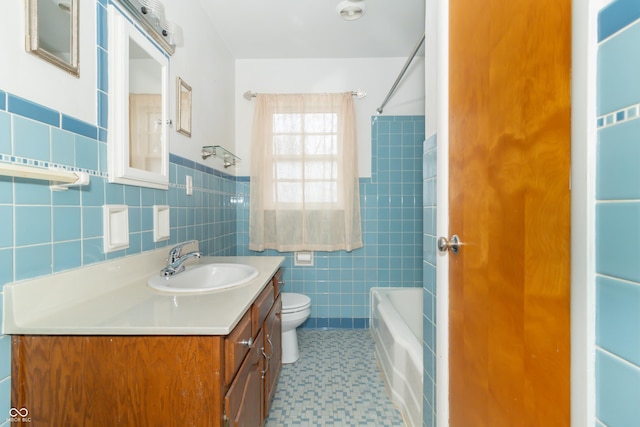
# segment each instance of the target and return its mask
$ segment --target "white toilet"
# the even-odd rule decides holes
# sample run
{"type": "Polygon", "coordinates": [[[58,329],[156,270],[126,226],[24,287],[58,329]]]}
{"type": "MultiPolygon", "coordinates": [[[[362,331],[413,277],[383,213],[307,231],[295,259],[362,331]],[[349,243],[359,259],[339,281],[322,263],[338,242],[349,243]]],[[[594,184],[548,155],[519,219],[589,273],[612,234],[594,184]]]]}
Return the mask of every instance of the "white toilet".
{"type": "Polygon", "coordinates": [[[296,362],[299,358],[297,334],[296,328],[304,323],[310,315],[311,311],[311,301],[309,297],[303,294],[282,292],[282,364],[288,364],[296,362]]]}

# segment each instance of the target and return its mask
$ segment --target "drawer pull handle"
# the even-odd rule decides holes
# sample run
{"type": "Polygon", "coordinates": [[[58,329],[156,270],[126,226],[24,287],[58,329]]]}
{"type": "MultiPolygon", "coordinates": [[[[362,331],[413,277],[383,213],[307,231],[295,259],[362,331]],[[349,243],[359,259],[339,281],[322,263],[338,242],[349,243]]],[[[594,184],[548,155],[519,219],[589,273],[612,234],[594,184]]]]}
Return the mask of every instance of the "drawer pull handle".
{"type": "Polygon", "coordinates": [[[270,367],[270,360],[273,355],[273,345],[271,340],[269,334],[267,334],[266,339],[270,347],[270,353],[268,356],[265,352],[265,348],[264,346],[261,350],[262,354],[265,359],[265,368],[262,372],[262,378],[264,379],[270,367]]]}
{"type": "Polygon", "coordinates": [[[265,352],[265,347],[262,348],[262,353],[263,357],[267,360],[267,362],[270,360],[273,355],[273,345],[268,334],[266,339],[270,346],[270,353],[268,356],[265,352]]]}
{"type": "Polygon", "coordinates": [[[267,334],[266,339],[269,344],[270,348],[270,352],[269,356],[264,356],[268,359],[266,360],[270,360],[273,355],[273,345],[271,340],[269,334],[267,334]]]}
{"type": "Polygon", "coordinates": [[[254,342],[252,337],[251,337],[247,340],[243,340],[238,343],[238,344],[243,345],[250,347],[252,347],[252,346],[254,342]]]}
{"type": "Polygon", "coordinates": [[[264,350],[265,350],[264,346],[261,350],[262,354],[265,359],[265,369],[261,371],[261,375],[263,380],[265,378],[268,371],[269,371],[270,365],[270,356],[267,356],[264,350]]]}

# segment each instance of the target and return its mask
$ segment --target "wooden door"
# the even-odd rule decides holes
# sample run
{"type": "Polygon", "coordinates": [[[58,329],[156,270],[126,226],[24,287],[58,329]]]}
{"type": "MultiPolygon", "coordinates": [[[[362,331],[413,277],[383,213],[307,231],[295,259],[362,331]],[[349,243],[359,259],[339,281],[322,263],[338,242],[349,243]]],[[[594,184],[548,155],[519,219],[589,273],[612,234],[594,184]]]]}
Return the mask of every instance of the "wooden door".
{"type": "Polygon", "coordinates": [[[450,0],[449,93],[449,171],[450,233],[459,235],[464,244],[459,255],[450,255],[449,281],[450,303],[450,426],[458,427],[570,426],[570,111],[571,21],[571,0],[450,0]]]}

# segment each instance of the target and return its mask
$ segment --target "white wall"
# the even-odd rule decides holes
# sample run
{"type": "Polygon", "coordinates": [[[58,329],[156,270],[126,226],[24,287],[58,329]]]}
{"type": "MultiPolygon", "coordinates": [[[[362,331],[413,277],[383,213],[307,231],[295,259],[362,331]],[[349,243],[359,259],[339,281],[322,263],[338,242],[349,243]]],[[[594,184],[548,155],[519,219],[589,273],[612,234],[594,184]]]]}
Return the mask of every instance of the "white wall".
{"type": "Polygon", "coordinates": [[[427,139],[437,132],[438,120],[438,92],[439,88],[438,79],[439,66],[438,57],[439,40],[438,27],[439,21],[437,0],[426,0],[425,37],[425,56],[424,60],[425,68],[425,135],[427,139]]]}
{"type": "Polygon", "coordinates": [[[78,78],[25,51],[25,0],[3,1],[3,9],[0,15],[0,27],[1,31],[0,45],[0,89],[29,100],[59,111],[92,124],[97,123],[96,82],[96,7],[94,1],[82,1],[79,10],[80,29],[79,48],[79,59],[80,77],[78,78]]]}
{"type": "MultiPolygon", "coordinates": [[[[236,130],[235,152],[243,159],[233,172],[240,176],[248,176],[250,169],[250,158],[251,132],[255,103],[245,100],[242,95],[247,91],[262,93],[319,93],[353,91],[361,89],[369,94],[363,99],[354,99],[358,124],[359,174],[363,177],[371,177],[371,119],[389,91],[407,58],[357,58],[355,59],[302,59],[236,60],[235,102],[236,130]]],[[[399,85],[395,94],[389,101],[383,111],[384,115],[425,115],[424,58],[416,57],[399,85]]]]}
{"type": "MultiPolygon", "coordinates": [[[[171,57],[170,72],[171,97],[170,102],[170,114],[175,124],[177,77],[181,77],[192,89],[192,138],[177,133],[174,128],[171,134],[170,151],[182,157],[187,158],[217,169],[224,170],[222,163],[213,158],[203,160],[200,155],[202,145],[220,145],[233,149],[235,137],[234,120],[234,101],[234,72],[235,68],[234,59],[212,26],[199,2],[179,0],[162,0],[165,6],[165,13],[168,19],[177,23],[183,28],[184,46],[177,47],[175,54],[171,57]]],[[[230,169],[224,172],[233,173],[230,169]]]]}

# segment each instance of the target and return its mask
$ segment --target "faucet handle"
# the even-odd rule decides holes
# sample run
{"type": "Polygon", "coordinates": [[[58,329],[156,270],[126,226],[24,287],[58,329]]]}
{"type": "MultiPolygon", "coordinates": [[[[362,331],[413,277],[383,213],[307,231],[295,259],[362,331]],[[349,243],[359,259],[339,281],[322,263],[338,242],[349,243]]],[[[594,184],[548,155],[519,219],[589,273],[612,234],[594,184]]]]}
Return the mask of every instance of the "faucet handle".
{"type": "Polygon", "coordinates": [[[169,254],[166,260],[169,264],[173,263],[174,262],[179,258],[180,258],[182,251],[183,248],[188,245],[197,243],[196,239],[190,241],[184,242],[170,249],[169,254]]]}

